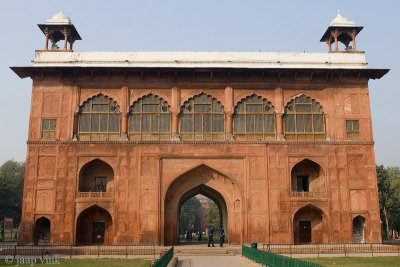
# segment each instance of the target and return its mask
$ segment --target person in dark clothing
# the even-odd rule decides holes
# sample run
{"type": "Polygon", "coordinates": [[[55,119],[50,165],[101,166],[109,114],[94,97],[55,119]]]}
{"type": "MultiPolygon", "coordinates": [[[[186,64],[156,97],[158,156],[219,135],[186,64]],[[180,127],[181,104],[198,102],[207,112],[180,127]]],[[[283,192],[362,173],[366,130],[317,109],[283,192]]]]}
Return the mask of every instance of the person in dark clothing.
{"type": "Polygon", "coordinates": [[[214,246],[214,242],[213,237],[214,231],[213,226],[210,226],[210,228],[208,232],[209,242],[208,241],[208,246],[209,248],[211,244],[213,248],[214,246]]]}
{"type": "Polygon", "coordinates": [[[221,225],[220,234],[220,247],[223,247],[223,242],[224,244],[225,238],[224,227],[222,226],[221,225]]]}
{"type": "Polygon", "coordinates": [[[198,241],[201,242],[202,238],[202,233],[201,229],[198,233],[198,241]]]}

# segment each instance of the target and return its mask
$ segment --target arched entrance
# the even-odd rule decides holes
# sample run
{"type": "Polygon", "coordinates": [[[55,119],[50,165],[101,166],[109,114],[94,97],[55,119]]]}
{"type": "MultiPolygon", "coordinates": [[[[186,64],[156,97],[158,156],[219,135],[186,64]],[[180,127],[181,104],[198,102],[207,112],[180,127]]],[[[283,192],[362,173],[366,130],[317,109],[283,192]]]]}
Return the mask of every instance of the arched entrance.
{"type": "Polygon", "coordinates": [[[325,189],[325,183],[324,178],[325,174],[323,170],[320,165],[308,159],[305,159],[298,163],[292,168],[291,175],[291,186],[292,192],[294,196],[303,196],[320,197],[324,195],[325,189]]]}
{"type": "Polygon", "coordinates": [[[205,165],[201,165],[181,175],[170,184],[164,198],[164,218],[163,241],[164,245],[172,245],[178,243],[179,225],[179,215],[180,209],[183,203],[190,198],[198,194],[201,194],[213,200],[217,205],[220,211],[222,224],[225,229],[225,234],[230,244],[241,244],[243,236],[243,220],[241,212],[242,206],[242,194],[237,184],[233,180],[221,173],[205,165]]]}
{"type": "Polygon", "coordinates": [[[45,244],[49,244],[50,242],[50,229],[51,223],[50,225],[50,220],[45,217],[41,217],[35,222],[34,231],[34,244],[36,245],[45,244]]]}
{"type": "Polygon", "coordinates": [[[79,173],[79,185],[78,192],[112,192],[113,190],[114,173],[112,167],[108,164],[98,159],[89,162],[84,165],[81,169],[79,173]]]}
{"type": "Polygon", "coordinates": [[[354,243],[363,243],[364,241],[364,234],[365,218],[361,216],[358,216],[353,219],[353,237],[354,243]]]}
{"type": "Polygon", "coordinates": [[[324,213],[318,208],[312,205],[307,205],[299,210],[294,214],[293,222],[294,244],[315,244],[328,243],[327,219],[324,213]]]}
{"type": "MultiPolygon", "coordinates": [[[[220,225],[213,225],[215,231],[217,226],[218,227],[222,226],[226,229],[228,229],[228,216],[227,207],[224,199],[220,193],[209,187],[203,184],[189,191],[182,196],[178,205],[178,222],[177,227],[178,225],[177,233],[178,243],[179,241],[179,232],[180,234],[179,227],[180,223],[179,223],[181,208],[184,203],[189,199],[199,194],[207,197],[213,201],[217,206],[219,210],[220,221],[220,225]]],[[[228,241],[228,230],[225,231],[226,241],[228,241]]],[[[215,236],[219,233],[215,232],[215,236]]],[[[209,227],[209,224],[204,227],[209,227]]],[[[206,229],[201,229],[204,231],[206,229]]]]}
{"type": "Polygon", "coordinates": [[[76,245],[91,244],[112,244],[112,218],[108,211],[96,205],[90,207],[85,210],[78,216],[76,226],[76,245]]]}

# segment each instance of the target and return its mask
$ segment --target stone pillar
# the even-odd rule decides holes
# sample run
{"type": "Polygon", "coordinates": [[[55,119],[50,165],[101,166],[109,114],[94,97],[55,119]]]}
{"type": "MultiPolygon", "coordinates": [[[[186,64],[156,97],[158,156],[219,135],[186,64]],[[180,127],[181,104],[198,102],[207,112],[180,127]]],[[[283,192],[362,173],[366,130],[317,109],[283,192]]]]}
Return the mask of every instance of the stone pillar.
{"type": "Polygon", "coordinates": [[[125,86],[121,88],[121,112],[122,116],[121,125],[121,133],[120,140],[124,140],[124,141],[128,140],[127,127],[128,129],[128,117],[129,109],[128,111],[129,101],[129,95],[128,88],[129,87],[125,86]]]}
{"type": "Polygon", "coordinates": [[[355,40],[356,35],[356,31],[354,29],[351,35],[352,37],[353,51],[353,52],[357,51],[356,48],[356,38],[355,40]]]}
{"type": "Polygon", "coordinates": [[[73,126],[73,138],[71,139],[76,140],[77,140],[78,126],[79,113],[77,110],[75,113],[74,111],[73,126]]]}
{"type": "Polygon", "coordinates": [[[68,42],[67,41],[68,37],[67,30],[65,27],[64,32],[64,47],[63,51],[67,51],[67,44],[68,42]]]}
{"type": "Polygon", "coordinates": [[[179,123],[180,103],[180,89],[177,87],[173,87],[172,90],[171,94],[172,98],[171,105],[172,127],[172,133],[171,140],[175,141],[179,141],[180,140],[179,131],[179,123]]]}
{"type": "Polygon", "coordinates": [[[48,49],[49,35],[47,28],[46,27],[45,34],[46,38],[45,45],[45,49],[47,52],[48,49]]]}
{"type": "Polygon", "coordinates": [[[277,140],[284,140],[283,129],[283,117],[284,113],[280,111],[276,111],[275,113],[276,117],[277,133],[277,140]]]}
{"type": "Polygon", "coordinates": [[[331,46],[331,42],[329,38],[327,41],[326,39],[327,46],[328,44],[329,53],[333,52],[332,51],[331,46]]]}
{"type": "Polygon", "coordinates": [[[336,30],[330,34],[334,37],[335,43],[335,52],[339,52],[338,43],[338,36],[339,34],[337,30],[336,30]]]}
{"type": "Polygon", "coordinates": [[[324,113],[325,121],[325,126],[326,140],[329,141],[331,140],[328,132],[329,124],[329,119],[328,112],[326,112],[324,113]]]}
{"type": "Polygon", "coordinates": [[[231,141],[235,140],[234,139],[233,132],[233,125],[234,105],[234,92],[232,87],[228,85],[225,89],[225,101],[224,110],[226,114],[226,140],[231,141]]]}

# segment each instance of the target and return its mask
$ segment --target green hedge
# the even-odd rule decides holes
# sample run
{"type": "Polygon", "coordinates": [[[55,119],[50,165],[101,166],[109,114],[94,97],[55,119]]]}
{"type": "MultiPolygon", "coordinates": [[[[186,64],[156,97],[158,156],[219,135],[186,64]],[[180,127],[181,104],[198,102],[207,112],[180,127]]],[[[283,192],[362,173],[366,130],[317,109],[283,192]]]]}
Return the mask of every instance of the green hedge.
{"type": "Polygon", "coordinates": [[[174,247],[172,247],[165,253],[164,253],[162,257],[156,261],[153,265],[153,267],[166,267],[168,265],[174,254],[174,247]]]}
{"type": "Polygon", "coordinates": [[[323,267],[323,265],[318,264],[288,257],[268,252],[263,251],[256,249],[244,246],[242,246],[242,256],[247,258],[258,263],[271,267],[284,267],[288,266],[293,267],[323,267]]]}

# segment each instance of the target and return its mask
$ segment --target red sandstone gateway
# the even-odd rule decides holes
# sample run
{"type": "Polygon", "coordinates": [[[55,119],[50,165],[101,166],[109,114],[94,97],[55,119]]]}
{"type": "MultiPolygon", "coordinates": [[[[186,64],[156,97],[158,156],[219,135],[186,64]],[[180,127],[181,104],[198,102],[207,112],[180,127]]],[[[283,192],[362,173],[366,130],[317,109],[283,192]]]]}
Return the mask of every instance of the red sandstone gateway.
{"type": "Polygon", "coordinates": [[[320,41],[328,43],[329,53],[180,52],[72,52],[72,44],[81,38],[68,17],[61,12],[39,26],[47,38],[45,49],[36,52],[33,67],[11,67],[21,78],[32,77],[33,85],[21,226],[19,230],[18,243],[87,244],[134,244],[155,243],[169,245],[178,243],[179,208],[189,198],[200,193],[215,201],[220,208],[228,242],[237,245],[253,241],[271,243],[318,243],[381,242],[381,233],[368,86],[368,79],[378,79],[387,73],[388,69],[367,69],[364,53],[356,50],[355,36],[363,29],[338,14],[320,41]],[[338,41],[346,45],[346,51],[339,51],[338,41]],[[59,51],[56,43],[61,40],[65,46],[59,51]]]}

